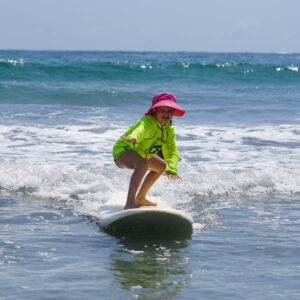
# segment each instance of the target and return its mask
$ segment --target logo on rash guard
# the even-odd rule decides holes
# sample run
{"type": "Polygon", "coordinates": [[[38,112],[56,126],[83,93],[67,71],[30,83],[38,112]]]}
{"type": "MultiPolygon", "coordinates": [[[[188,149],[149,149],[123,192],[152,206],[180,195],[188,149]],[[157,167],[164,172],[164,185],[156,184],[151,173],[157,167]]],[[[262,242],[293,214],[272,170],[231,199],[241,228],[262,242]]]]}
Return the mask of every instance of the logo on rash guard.
{"type": "Polygon", "coordinates": [[[151,147],[148,151],[149,154],[154,154],[160,151],[162,147],[162,145],[155,145],[151,147]]]}

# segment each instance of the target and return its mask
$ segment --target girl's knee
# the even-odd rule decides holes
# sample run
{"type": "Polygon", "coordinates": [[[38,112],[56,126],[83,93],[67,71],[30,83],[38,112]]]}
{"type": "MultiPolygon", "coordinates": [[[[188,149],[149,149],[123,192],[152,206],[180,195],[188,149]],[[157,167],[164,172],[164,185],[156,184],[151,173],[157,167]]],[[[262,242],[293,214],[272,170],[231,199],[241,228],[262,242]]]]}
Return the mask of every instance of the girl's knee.
{"type": "Polygon", "coordinates": [[[167,169],[167,165],[166,161],[162,160],[160,167],[160,169],[159,173],[161,173],[161,174],[167,169]]]}
{"type": "Polygon", "coordinates": [[[152,157],[149,162],[150,163],[149,168],[157,173],[161,174],[166,170],[167,166],[167,162],[163,159],[157,156],[152,157]]]}

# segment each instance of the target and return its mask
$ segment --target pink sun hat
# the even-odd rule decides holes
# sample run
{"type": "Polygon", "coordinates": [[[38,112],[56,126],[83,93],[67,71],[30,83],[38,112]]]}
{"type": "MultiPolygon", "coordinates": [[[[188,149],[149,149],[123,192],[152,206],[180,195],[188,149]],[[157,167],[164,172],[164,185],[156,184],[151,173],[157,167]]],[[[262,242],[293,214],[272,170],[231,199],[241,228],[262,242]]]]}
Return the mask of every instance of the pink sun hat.
{"type": "Polygon", "coordinates": [[[185,110],[176,103],[176,96],[170,93],[159,93],[155,95],[154,95],[152,99],[152,105],[145,114],[145,115],[154,113],[153,112],[152,110],[157,107],[165,106],[168,107],[175,109],[174,114],[174,116],[182,116],[185,114],[185,110]]]}

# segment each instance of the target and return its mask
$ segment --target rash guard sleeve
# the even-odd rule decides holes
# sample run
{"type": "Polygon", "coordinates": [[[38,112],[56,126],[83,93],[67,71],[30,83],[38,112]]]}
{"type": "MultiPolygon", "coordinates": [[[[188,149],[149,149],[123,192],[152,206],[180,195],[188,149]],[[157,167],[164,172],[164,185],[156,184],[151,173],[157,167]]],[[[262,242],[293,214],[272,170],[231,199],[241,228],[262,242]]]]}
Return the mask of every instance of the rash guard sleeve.
{"type": "Polygon", "coordinates": [[[140,142],[143,140],[150,138],[153,133],[153,126],[149,120],[150,119],[144,118],[142,118],[134,124],[125,132],[123,136],[133,138],[138,142],[140,142]]]}
{"type": "Polygon", "coordinates": [[[166,172],[169,172],[173,174],[178,175],[178,170],[179,152],[176,143],[176,139],[175,130],[173,126],[171,126],[169,131],[165,145],[163,147],[163,154],[164,158],[166,161],[168,166],[167,167],[166,172]]]}

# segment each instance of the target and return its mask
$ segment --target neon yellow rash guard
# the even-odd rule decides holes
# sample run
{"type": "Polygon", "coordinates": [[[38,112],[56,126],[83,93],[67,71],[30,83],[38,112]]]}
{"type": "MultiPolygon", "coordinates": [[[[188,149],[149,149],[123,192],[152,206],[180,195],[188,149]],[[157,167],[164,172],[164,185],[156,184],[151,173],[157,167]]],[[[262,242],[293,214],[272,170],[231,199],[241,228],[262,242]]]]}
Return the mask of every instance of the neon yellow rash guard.
{"type": "Polygon", "coordinates": [[[134,151],[143,158],[148,159],[161,150],[164,158],[168,165],[166,171],[178,175],[178,168],[179,152],[176,144],[175,129],[169,122],[163,126],[151,115],[146,115],[127,129],[122,136],[135,139],[138,143],[128,142],[119,137],[113,148],[113,157],[116,158],[125,151],[130,150],[134,151]]]}

